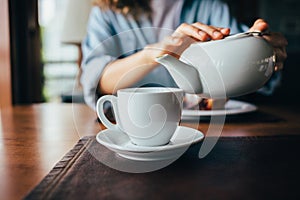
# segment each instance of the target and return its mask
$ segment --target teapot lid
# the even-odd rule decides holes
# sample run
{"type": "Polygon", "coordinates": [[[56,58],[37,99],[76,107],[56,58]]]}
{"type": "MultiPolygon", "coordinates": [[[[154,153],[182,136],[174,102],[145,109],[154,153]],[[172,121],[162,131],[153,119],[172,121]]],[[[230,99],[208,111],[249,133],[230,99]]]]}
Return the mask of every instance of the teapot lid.
{"type": "Polygon", "coordinates": [[[258,36],[262,37],[263,35],[267,35],[270,33],[266,32],[252,31],[248,31],[250,32],[244,32],[231,35],[228,36],[223,39],[235,39],[245,37],[254,36],[258,36]]]}

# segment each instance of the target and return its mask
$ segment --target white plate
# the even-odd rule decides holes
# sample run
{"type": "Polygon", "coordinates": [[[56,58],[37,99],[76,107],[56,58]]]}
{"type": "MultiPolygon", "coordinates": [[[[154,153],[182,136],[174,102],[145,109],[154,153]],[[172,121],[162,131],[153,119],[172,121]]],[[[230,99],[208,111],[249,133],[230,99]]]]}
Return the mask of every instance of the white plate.
{"type": "Polygon", "coordinates": [[[255,105],[245,102],[234,100],[229,100],[225,105],[225,109],[215,110],[190,110],[184,109],[182,113],[182,119],[191,119],[196,117],[197,118],[204,116],[212,116],[227,115],[231,115],[245,113],[252,112],[256,110],[257,108],[255,105]]]}
{"type": "Polygon", "coordinates": [[[99,143],[105,146],[122,157],[133,160],[148,161],[152,161],[174,159],[180,157],[191,144],[201,141],[204,137],[203,133],[195,129],[179,126],[176,130],[173,136],[168,144],[162,146],[148,147],[134,145],[130,140],[128,136],[122,132],[108,129],[102,131],[97,134],[96,138],[99,143]]]}

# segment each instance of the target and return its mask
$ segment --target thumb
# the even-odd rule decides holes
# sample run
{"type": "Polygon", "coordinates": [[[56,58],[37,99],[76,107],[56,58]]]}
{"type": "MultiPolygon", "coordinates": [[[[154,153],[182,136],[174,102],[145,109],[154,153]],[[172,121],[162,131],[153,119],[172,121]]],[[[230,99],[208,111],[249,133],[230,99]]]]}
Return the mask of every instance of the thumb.
{"type": "Polygon", "coordinates": [[[255,21],[253,25],[249,30],[250,31],[254,31],[263,32],[267,30],[268,30],[269,26],[267,22],[266,21],[262,19],[259,19],[255,21]]]}

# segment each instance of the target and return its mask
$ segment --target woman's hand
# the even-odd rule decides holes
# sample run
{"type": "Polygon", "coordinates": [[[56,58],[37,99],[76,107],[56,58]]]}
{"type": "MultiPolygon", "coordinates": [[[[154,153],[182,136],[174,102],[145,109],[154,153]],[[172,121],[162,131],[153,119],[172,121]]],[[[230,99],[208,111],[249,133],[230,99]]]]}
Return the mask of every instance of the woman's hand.
{"type": "Polygon", "coordinates": [[[224,28],[209,26],[199,22],[191,24],[184,23],[179,26],[174,32],[171,36],[165,37],[161,42],[149,45],[147,45],[144,49],[147,53],[149,60],[149,62],[154,61],[155,58],[161,56],[165,54],[169,54],[175,57],[180,57],[181,53],[193,43],[199,41],[216,40],[221,39],[230,34],[230,28],[224,28]]]}
{"type": "Polygon", "coordinates": [[[179,26],[172,35],[174,37],[184,38],[187,37],[191,38],[197,41],[206,41],[210,39],[215,40],[221,39],[230,34],[230,29],[228,28],[214,27],[216,26],[209,26],[200,22],[197,22],[192,24],[188,24],[184,23],[179,26]]]}
{"type": "MultiPolygon", "coordinates": [[[[273,46],[276,57],[276,63],[275,70],[279,70],[283,69],[283,64],[286,58],[287,58],[286,47],[288,43],[285,37],[280,33],[274,32],[270,32],[270,33],[263,36],[265,39],[267,41],[273,46]]],[[[268,28],[269,28],[268,24],[263,19],[260,19],[256,20],[252,27],[248,30],[251,31],[268,32],[268,28]]]]}

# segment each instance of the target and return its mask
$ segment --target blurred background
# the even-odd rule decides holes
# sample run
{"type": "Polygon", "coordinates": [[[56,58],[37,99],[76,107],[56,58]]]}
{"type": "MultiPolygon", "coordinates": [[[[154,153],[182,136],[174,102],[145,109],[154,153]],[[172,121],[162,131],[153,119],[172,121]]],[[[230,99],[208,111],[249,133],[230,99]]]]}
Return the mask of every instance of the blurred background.
{"type": "MultiPolygon", "coordinates": [[[[80,43],[85,33],[85,27],[91,5],[91,0],[28,0],[24,1],[10,0],[0,0],[1,4],[0,25],[1,71],[0,75],[1,105],[6,105],[27,104],[39,102],[73,102],[71,101],[82,102],[81,87],[78,81],[78,77],[80,74],[80,66],[81,58],[80,43]]],[[[300,84],[297,82],[300,71],[297,60],[300,56],[300,1],[296,0],[225,0],[230,6],[232,12],[240,22],[250,25],[258,18],[263,18],[269,22],[272,31],[278,31],[283,33],[288,40],[289,44],[287,48],[288,55],[283,72],[282,84],[272,97],[267,97],[267,101],[280,102],[292,101],[297,102],[300,90],[300,84]]]]}

